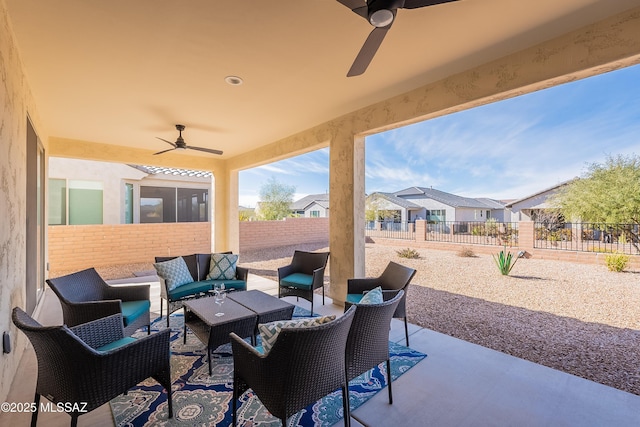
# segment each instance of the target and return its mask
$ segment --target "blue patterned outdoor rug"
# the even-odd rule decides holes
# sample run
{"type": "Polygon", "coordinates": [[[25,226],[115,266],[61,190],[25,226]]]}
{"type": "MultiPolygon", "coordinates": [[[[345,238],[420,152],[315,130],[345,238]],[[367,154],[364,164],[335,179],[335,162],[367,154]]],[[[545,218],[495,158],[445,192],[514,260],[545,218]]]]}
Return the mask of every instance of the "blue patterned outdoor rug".
{"type": "MultiPolygon", "coordinates": [[[[171,338],[171,364],[173,384],[173,419],[167,420],[167,399],[162,387],[151,378],[131,389],[126,396],[120,396],[110,402],[116,426],[172,426],[176,425],[205,426],[230,426],[232,422],[231,405],[233,381],[233,361],[230,344],[219,347],[214,354],[213,372],[209,377],[205,346],[190,332],[187,337],[187,343],[183,345],[183,316],[179,314],[171,316],[171,328],[173,332],[171,338]]],[[[302,410],[289,419],[289,426],[318,427],[332,426],[343,418],[341,391],[336,391],[302,410]]],[[[248,390],[241,396],[238,408],[238,425],[256,427],[280,426],[280,422],[267,411],[252,391],[248,390]]],[[[386,384],[385,363],[350,382],[350,404],[353,411],[383,388],[386,384]]],[[[427,356],[404,346],[390,342],[392,379],[396,379],[427,356]]],[[[167,320],[158,318],[152,324],[152,332],[164,328],[167,320]]],[[[293,317],[305,317],[311,315],[307,310],[297,307],[293,317]]]]}

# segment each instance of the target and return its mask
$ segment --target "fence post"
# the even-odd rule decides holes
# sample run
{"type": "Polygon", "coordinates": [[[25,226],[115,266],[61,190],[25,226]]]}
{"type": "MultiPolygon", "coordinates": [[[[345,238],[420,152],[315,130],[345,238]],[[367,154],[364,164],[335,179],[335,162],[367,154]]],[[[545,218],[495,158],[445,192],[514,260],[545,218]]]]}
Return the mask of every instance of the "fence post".
{"type": "Polygon", "coordinates": [[[426,239],[426,220],[416,220],[415,223],[415,240],[418,242],[424,242],[426,239]]]}
{"type": "Polygon", "coordinates": [[[518,225],[518,245],[520,249],[528,252],[533,253],[535,245],[535,223],[532,221],[520,221],[518,225]]]}

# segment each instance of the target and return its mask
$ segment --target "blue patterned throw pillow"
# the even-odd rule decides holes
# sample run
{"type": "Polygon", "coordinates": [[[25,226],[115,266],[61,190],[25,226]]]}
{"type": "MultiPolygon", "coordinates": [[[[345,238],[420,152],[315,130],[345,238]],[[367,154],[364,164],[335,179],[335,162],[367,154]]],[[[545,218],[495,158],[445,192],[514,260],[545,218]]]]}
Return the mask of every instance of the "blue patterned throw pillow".
{"type": "Polygon", "coordinates": [[[359,304],[380,304],[384,302],[382,290],[380,286],[379,286],[366,293],[360,301],[359,304]]]}
{"type": "Polygon", "coordinates": [[[262,341],[263,353],[267,354],[274,344],[280,332],[283,328],[299,328],[317,326],[335,320],[336,316],[334,315],[330,315],[328,316],[318,317],[276,321],[264,324],[259,324],[258,328],[262,341]]]}
{"type": "Polygon", "coordinates": [[[207,275],[207,279],[214,280],[233,280],[236,276],[236,266],[238,259],[238,255],[232,254],[219,254],[213,253],[211,257],[209,274],[207,275]]]}
{"type": "Polygon", "coordinates": [[[154,266],[158,275],[166,281],[167,289],[171,291],[180,286],[190,283],[194,281],[184,260],[182,257],[178,257],[171,260],[159,263],[155,263],[154,266]]]}

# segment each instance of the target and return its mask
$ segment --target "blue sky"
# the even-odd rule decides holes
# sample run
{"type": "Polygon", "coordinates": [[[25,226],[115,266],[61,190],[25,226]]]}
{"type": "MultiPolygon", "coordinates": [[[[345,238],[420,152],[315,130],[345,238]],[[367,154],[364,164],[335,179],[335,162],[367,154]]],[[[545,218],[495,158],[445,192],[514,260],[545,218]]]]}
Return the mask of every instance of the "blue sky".
{"type": "MultiPolygon", "coordinates": [[[[492,104],[457,113],[368,137],[365,144],[366,155],[365,166],[367,194],[376,191],[394,192],[411,186],[424,186],[468,197],[488,197],[498,199],[517,199],[583,174],[588,164],[603,161],[607,155],[640,154],[640,66],[634,66],[492,104]]],[[[258,200],[261,183],[272,177],[296,188],[295,199],[311,194],[327,192],[329,185],[329,148],[240,172],[239,179],[240,205],[253,207],[258,200]]]]}

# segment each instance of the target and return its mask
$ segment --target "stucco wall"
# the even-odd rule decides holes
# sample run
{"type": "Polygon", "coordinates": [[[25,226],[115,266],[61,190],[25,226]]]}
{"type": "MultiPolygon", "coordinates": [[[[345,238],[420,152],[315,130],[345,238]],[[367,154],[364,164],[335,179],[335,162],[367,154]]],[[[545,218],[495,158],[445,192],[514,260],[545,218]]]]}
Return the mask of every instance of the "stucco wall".
{"type": "Polygon", "coordinates": [[[4,2],[0,1],[0,214],[2,218],[0,222],[0,332],[10,331],[13,350],[10,354],[0,353],[0,401],[4,401],[6,397],[26,342],[26,337],[14,327],[11,321],[11,311],[14,306],[25,308],[26,246],[26,166],[27,115],[31,118],[36,130],[46,147],[47,136],[38,116],[30,89],[23,70],[4,2]]]}
{"type": "Polygon", "coordinates": [[[329,238],[329,218],[287,218],[281,221],[244,221],[240,222],[240,252],[271,247],[292,245],[302,243],[311,243],[328,242],[329,238]]]}
{"type": "Polygon", "coordinates": [[[211,224],[207,221],[198,223],[91,225],[63,226],[49,226],[49,260],[51,272],[77,270],[99,266],[153,262],[155,256],[173,256],[211,252],[211,224]]]}

